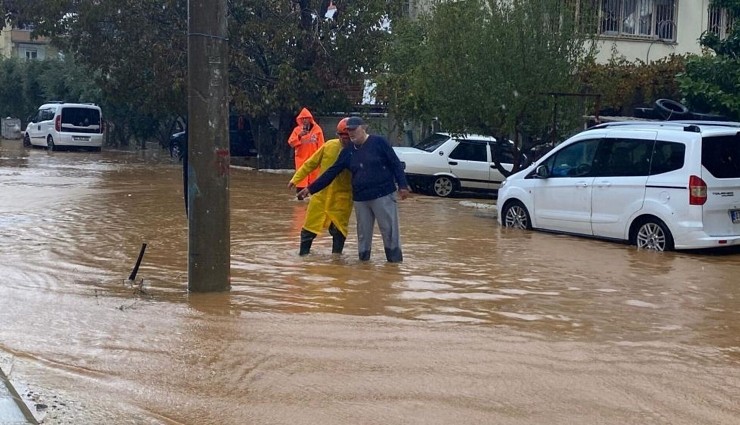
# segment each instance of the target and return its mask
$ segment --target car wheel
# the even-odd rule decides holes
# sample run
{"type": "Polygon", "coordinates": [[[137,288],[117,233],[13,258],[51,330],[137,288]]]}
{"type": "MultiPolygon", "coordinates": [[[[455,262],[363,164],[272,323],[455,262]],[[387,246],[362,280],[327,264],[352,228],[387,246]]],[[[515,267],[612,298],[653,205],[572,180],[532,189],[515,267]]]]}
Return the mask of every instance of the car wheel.
{"type": "Polygon", "coordinates": [[[451,196],[454,192],[456,187],[456,183],[454,179],[450,177],[446,176],[439,176],[433,181],[432,186],[432,190],[434,194],[440,197],[447,197],[451,196]]]}
{"type": "Polygon", "coordinates": [[[530,216],[525,206],[520,201],[511,201],[506,204],[502,212],[502,222],[504,227],[522,229],[532,229],[530,216]]]}
{"type": "Polygon", "coordinates": [[[25,134],[23,140],[23,146],[26,147],[32,147],[29,135],[27,134],[25,134]]]}
{"type": "Polygon", "coordinates": [[[48,135],[47,138],[47,148],[49,151],[53,151],[56,149],[53,138],[51,135],[48,135]]]}
{"type": "Polygon", "coordinates": [[[674,246],[674,242],[671,234],[666,225],[661,221],[657,219],[647,219],[640,224],[636,229],[633,239],[633,243],[640,249],[660,251],[665,251],[672,250],[674,246]]]}

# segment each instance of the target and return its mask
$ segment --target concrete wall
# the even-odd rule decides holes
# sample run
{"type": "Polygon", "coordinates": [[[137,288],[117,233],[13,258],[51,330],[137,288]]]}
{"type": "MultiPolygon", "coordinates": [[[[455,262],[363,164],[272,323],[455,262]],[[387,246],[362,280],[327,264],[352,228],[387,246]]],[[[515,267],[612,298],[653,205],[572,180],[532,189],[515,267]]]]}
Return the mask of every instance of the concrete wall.
{"type": "Polygon", "coordinates": [[[598,44],[599,52],[597,56],[597,62],[606,63],[616,51],[617,56],[623,56],[628,60],[633,61],[637,59],[647,62],[659,59],[671,54],[702,53],[698,40],[702,33],[708,28],[708,16],[709,0],[681,0],[677,2],[676,37],[676,42],[668,42],[660,40],[638,39],[628,39],[621,37],[600,36],[600,40],[598,44]]]}
{"type": "MultiPolygon", "coordinates": [[[[698,42],[699,37],[708,28],[708,12],[710,0],[676,0],[676,39],[673,43],[657,39],[641,39],[637,37],[630,39],[623,36],[616,36],[600,35],[597,46],[599,51],[597,55],[597,62],[606,63],[613,55],[622,56],[631,61],[638,59],[647,62],[659,59],[672,54],[701,53],[701,48],[698,42]]],[[[409,0],[409,12],[413,18],[423,11],[429,11],[436,0],[409,0]]]]}

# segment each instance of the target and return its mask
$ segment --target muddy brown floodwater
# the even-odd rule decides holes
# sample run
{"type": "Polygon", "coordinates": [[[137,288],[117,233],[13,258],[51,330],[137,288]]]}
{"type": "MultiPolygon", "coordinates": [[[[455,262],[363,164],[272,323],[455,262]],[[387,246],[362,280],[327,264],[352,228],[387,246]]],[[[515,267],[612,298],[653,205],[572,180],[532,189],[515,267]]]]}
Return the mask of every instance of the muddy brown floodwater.
{"type": "Polygon", "coordinates": [[[332,257],[329,236],[318,239],[312,256],[297,257],[297,241],[306,205],[285,189],[289,175],[231,168],[232,291],[224,294],[187,294],[187,225],[182,198],[181,169],[162,152],[51,152],[23,149],[19,141],[0,142],[0,364],[26,398],[46,424],[740,424],[740,251],[653,253],[618,244],[536,232],[509,231],[496,226],[491,199],[444,199],[416,196],[399,203],[405,263],[386,265],[378,238],[372,261],[358,262],[353,230],[343,257],[332,257]],[[149,243],[139,275],[143,292],[125,282],[142,243],[149,243]]]}

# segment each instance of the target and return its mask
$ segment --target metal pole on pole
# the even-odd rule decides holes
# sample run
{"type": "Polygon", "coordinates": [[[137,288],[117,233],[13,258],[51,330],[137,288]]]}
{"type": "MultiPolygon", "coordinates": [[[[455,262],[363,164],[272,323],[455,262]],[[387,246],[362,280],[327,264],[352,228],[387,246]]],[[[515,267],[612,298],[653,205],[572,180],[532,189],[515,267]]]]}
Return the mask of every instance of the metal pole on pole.
{"type": "Polygon", "coordinates": [[[230,159],[228,129],[228,53],[226,0],[189,0],[188,5],[188,183],[188,226],[189,230],[188,259],[188,289],[192,292],[209,292],[230,290],[230,260],[229,173],[230,159]]]}

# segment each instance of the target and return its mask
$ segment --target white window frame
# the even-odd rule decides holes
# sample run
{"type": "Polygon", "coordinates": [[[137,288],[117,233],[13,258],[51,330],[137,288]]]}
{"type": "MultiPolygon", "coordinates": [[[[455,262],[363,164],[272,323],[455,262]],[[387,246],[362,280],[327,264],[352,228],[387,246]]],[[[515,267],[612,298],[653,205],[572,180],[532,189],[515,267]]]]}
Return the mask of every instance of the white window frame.
{"type": "Polygon", "coordinates": [[[632,39],[659,40],[675,43],[677,30],[676,24],[678,0],[599,0],[599,35],[632,39]]]}

